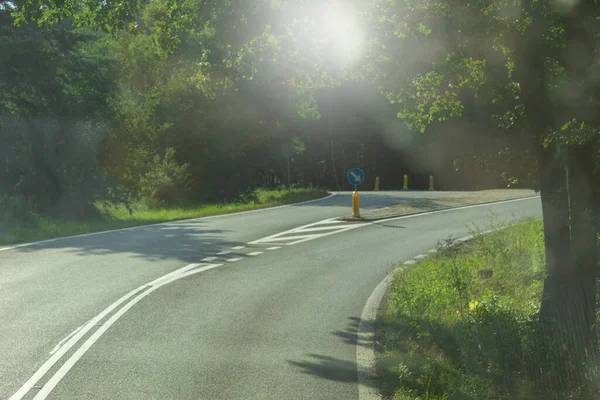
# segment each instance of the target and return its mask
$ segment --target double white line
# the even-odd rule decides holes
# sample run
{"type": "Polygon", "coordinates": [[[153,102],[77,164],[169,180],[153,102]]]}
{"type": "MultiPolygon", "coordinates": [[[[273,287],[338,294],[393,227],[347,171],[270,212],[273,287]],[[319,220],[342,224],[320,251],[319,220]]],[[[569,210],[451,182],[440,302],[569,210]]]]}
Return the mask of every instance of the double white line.
{"type": "Polygon", "coordinates": [[[81,327],[78,328],[66,338],[66,342],[53,350],[52,355],[31,377],[9,400],[20,400],[24,397],[33,389],[40,388],[33,400],[40,400],[45,399],[76,363],[107,330],[122,316],[137,303],[157,289],[176,280],[208,270],[218,267],[224,264],[190,264],[131,291],[113,303],[81,327]],[[53,376],[43,385],[37,384],[62,357],[74,347],[85,335],[96,327],[99,327],[63,364],[53,376]],[[100,322],[116,310],[118,310],[107,320],[103,323],[100,322]]]}

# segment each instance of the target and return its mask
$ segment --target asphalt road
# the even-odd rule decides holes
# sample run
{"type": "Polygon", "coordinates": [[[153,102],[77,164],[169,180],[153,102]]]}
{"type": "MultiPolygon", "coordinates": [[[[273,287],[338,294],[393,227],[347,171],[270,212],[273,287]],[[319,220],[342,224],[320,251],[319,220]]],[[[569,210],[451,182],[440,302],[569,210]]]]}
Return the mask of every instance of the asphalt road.
{"type": "MultiPolygon", "coordinates": [[[[486,224],[492,212],[500,219],[541,215],[539,198],[440,212],[362,225],[332,221],[306,225],[349,213],[349,193],[342,193],[330,198],[306,204],[228,216],[200,219],[68,239],[0,251],[0,398],[55,399],[357,399],[356,358],[356,328],[365,302],[378,283],[399,263],[434,247],[439,238],[468,235],[467,223],[486,224]],[[174,275],[155,282],[167,273],[182,274],[187,271],[190,276],[174,275]],[[114,302],[130,293],[120,305],[114,302]],[[30,378],[38,371],[40,380],[30,378]]],[[[380,192],[361,195],[362,208],[388,206],[405,201],[407,197],[439,197],[443,192],[380,192]]]]}

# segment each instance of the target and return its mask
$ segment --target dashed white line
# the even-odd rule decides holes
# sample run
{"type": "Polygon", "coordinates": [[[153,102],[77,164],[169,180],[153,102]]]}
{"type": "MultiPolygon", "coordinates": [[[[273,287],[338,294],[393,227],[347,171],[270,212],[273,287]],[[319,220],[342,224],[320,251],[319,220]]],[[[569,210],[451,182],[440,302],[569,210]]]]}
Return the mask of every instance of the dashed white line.
{"type": "Polygon", "coordinates": [[[202,261],[210,262],[215,260],[216,259],[218,258],[216,257],[207,257],[201,260],[202,261]]]}
{"type": "Polygon", "coordinates": [[[228,259],[225,261],[232,262],[236,262],[241,260],[245,258],[243,257],[239,257],[235,258],[228,259]]]}
{"type": "Polygon", "coordinates": [[[236,246],[231,248],[234,250],[240,250],[245,248],[247,246],[236,246]]]}
{"type": "Polygon", "coordinates": [[[216,254],[218,255],[226,255],[231,253],[231,251],[222,251],[218,253],[216,254]]]}
{"type": "Polygon", "coordinates": [[[267,250],[274,251],[272,250],[277,250],[283,248],[280,246],[272,246],[274,247],[270,247],[265,250],[267,250]]]}
{"type": "Polygon", "coordinates": [[[257,256],[261,254],[263,254],[263,252],[257,251],[249,253],[248,254],[248,255],[253,256],[257,256]]]}

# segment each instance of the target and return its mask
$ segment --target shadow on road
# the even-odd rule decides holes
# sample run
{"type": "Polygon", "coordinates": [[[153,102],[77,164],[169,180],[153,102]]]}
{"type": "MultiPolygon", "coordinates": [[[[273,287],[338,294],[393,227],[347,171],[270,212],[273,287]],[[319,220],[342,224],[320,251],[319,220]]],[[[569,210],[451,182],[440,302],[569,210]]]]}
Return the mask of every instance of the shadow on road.
{"type": "Polygon", "coordinates": [[[323,355],[313,354],[306,355],[311,358],[311,361],[288,361],[290,364],[300,368],[302,373],[308,374],[329,380],[341,382],[357,382],[357,367],[355,362],[351,362],[323,355]]]}
{"type": "MultiPolygon", "coordinates": [[[[288,363],[297,367],[305,374],[309,374],[320,378],[334,381],[351,382],[357,382],[358,371],[356,362],[340,359],[325,355],[315,354],[306,354],[311,360],[295,361],[287,360],[288,363]]],[[[349,317],[348,325],[345,329],[332,332],[332,334],[338,337],[346,344],[352,347],[351,354],[355,355],[354,346],[371,346],[371,342],[358,337],[358,329],[360,322],[360,318],[356,317],[349,317]]],[[[377,325],[372,320],[363,325],[369,329],[379,329],[377,325]]],[[[362,383],[371,387],[377,387],[377,381],[370,380],[362,383]]],[[[367,371],[360,371],[361,373],[367,371]]]]}
{"type": "MultiPolygon", "coordinates": [[[[149,260],[177,259],[192,262],[198,262],[200,258],[237,246],[248,246],[244,243],[224,239],[224,235],[230,231],[209,228],[206,223],[196,220],[142,227],[129,230],[117,231],[104,234],[70,238],[62,238],[58,241],[22,247],[17,250],[21,253],[32,253],[44,249],[60,249],[70,254],[81,256],[92,256],[116,254],[127,254],[131,256],[149,260]]],[[[235,257],[236,253],[232,251],[228,256],[235,257]]]]}

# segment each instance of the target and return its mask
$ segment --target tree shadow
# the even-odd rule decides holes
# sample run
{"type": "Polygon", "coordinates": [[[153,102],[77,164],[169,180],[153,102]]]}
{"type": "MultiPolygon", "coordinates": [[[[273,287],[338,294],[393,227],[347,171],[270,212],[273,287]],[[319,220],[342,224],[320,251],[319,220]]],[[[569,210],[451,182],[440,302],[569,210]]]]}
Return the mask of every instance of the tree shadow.
{"type": "Polygon", "coordinates": [[[247,251],[249,246],[245,243],[225,239],[225,235],[231,231],[220,229],[214,229],[201,221],[196,220],[162,224],[74,237],[67,237],[52,241],[20,247],[14,250],[20,253],[32,253],[42,250],[48,250],[59,249],[67,253],[80,256],[119,254],[127,254],[147,260],[159,260],[174,259],[191,262],[197,262],[202,258],[213,255],[226,250],[232,252],[227,254],[227,257],[234,257],[239,254],[230,248],[238,246],[245,246],[247,251]]]}
{"type": "Polygon", "coordinates": [[[309,361],[295,361],[287,360],[288,363],[297,367],[300,368],[302,373],[312,375],[324,379],[340,382],[357,382],[357,363],[328,356],[316,354],[306,354],[313,360],[309,361]]]}

